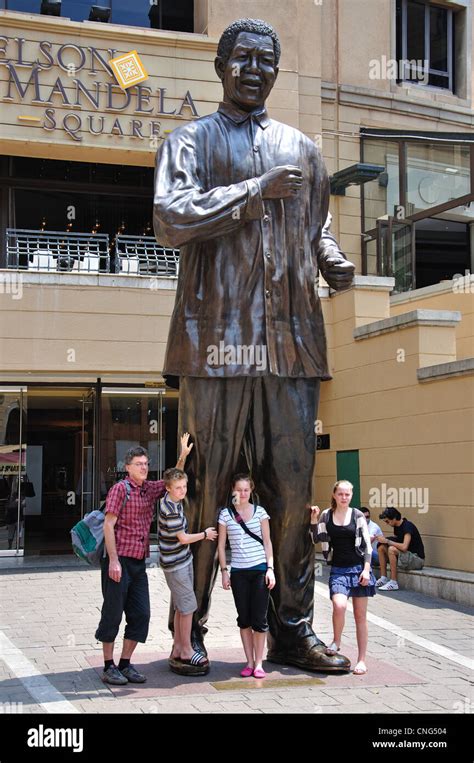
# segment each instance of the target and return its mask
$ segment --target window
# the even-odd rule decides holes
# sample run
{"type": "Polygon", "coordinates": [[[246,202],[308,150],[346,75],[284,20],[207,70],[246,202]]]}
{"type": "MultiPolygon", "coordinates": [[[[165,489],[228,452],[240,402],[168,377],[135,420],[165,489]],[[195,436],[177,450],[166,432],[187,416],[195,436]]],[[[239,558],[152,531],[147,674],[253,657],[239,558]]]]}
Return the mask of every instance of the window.
{"type": "Polygon", "coordinates": [[[398,82],[407,81],[447,89],[453,92],[454,76],[453,44],[455,31],[455,15],[453,10],[421,0],[397,0],[396,35],[397,44],[398,82]]]}
{"type": "Polygon", "coordinates": [[[382,165],[386,168],[375,180],[364,184],[361,197],[364,238],[362,248],[363,274],[395,277],[395,292],[432,285],[470,268],[471,250],[469,231],[474,218],[474,140],[469,133],[417,133],[413,131],[375,130],[365,128],[362,134],[361,161],[382,165]]]}
{"type": "MultiPolygon", "coordinates": [[[[110,15],[109,22],[113,24],[186,32],[194,32],[194,0],[135,0],[131,2],[127,0],[61,0],[56,14],[75,21],[89,20],[89,16],[92,6],[98,6],[102,8],[110,8],[110,15]]],[[[0,8],[4,7],[8,10],[32,13],[41,13],[42,0],[0,0],[0,8]]]]}

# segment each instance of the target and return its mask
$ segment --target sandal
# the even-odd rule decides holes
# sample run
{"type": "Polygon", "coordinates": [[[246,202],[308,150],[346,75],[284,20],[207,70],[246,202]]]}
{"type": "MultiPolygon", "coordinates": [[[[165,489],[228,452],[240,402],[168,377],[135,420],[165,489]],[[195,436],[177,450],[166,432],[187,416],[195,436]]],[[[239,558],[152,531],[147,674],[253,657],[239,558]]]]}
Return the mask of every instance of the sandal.
{"type": "Polygon", "coordinates": [[[179,662],[184,665],[188,665],[205,668],[209,665],[209,661],[202,653],[198,652],[194,652],[194,653],[190,659],[185,659],[179,658],[179,662]]]}
{"type": "Polygon", "coordinates": [[[261,668],[257,668],[253,670],[253,674],[254,678],[258,679],[262,679],[266,677],[266,672],[261,668]]]}
{"type": "Polygon", "coordinates": [[[367,672],[367,667],[364,661],[359,661],[356,665],[353,671],[354,676],[355,675],[365,675],[367,672]]]}
{"type": "Polygon", "coordinates": [[[253,675],[254,670],[252,667],[248,666],[247,666],[242,670],[240,671],[240,675],[245,678],[253,675]]]}
{"type": "Polygon", "coordinates": [[[326,647],[325,651],[326,655],[330,656],[334,656],[340,651],[340,647],[337,647],[335,641],[332,641],[329,647],[326,647]]]}

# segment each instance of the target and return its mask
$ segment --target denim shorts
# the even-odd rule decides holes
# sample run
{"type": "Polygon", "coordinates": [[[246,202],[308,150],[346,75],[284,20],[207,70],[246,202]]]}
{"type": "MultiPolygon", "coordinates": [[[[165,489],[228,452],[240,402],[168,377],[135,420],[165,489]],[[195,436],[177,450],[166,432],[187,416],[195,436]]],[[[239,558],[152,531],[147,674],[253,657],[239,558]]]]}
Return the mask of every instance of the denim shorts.
{"type": "Polygon", "coordinates": [[[348,567],[332,567],[329,579],[329,589],[331,599],[334,594],[342,594],[348,597],[370,597],[375,595],[376,591],[375,584],[376,580],[371,569],[369,583],[366,587],[359,584],[359,577],[363,569],[363,564],[348,567]]]}

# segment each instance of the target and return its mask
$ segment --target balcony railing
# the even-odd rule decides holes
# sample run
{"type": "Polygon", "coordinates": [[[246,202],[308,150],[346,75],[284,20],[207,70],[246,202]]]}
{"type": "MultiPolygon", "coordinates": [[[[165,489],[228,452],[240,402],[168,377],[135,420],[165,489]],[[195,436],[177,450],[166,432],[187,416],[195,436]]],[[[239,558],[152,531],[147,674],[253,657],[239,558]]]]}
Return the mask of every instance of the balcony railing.
{"type": "Polygon", "coordinates": [[[160,246],[152,236],[117,236],[112,247],[107,234],[75,233],[56,231],[41,231],[21,229],[6,229],[7,268],[31,271],[105,273],[166,277],[177,277],[179,267],[179,250],[160,246]]]}
{"type": "Polygon", "coordinates": [[[7,243],[7,268],[36,271],[88,272],[89,273],[110,272],[109,238],[107,234],[75,233],[56,231],[40,231],[20,229],[7,229],[6,233],[7,243]]]}
{"type": "Polygon", "coordinates": [[[120,235],[116,237],[115,248],[115,262],[116,272],[132,274],[153,275],[163,277],[177,277],[179,267],[179,250],[160,246],[153,237],[141,236],[128,236],[120,235]]]}

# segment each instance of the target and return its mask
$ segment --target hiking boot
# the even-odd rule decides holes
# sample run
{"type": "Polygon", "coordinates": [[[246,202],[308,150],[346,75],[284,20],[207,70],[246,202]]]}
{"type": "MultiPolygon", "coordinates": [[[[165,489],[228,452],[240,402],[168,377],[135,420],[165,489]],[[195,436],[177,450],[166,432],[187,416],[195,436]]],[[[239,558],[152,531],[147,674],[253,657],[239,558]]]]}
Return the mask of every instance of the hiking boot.
{"type": "Polygon", "coordinates": [[[108,684],[115,685],[124,685],[128,683],[127,677],[120,671],[116,665],[112,664],[108,669],[103,671],[102,678],[103,682],[108,684]]]}
{"type": "Polygon", "coordinates": [[[130,665],[128,667],[124,668],[121,672],[124,677],[131,683],[143,683],[147,680],[146,676],[138,672],[134,666],[130,665]]]}

